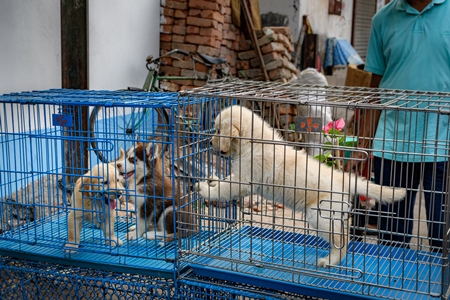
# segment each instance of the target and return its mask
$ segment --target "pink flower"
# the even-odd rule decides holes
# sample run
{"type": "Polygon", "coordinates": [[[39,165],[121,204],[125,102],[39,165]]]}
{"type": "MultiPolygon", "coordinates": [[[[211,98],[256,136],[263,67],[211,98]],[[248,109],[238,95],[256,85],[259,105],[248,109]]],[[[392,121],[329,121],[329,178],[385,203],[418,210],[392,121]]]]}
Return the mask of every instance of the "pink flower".
{"type": "Polygon", "coordinates": [[[343,118],[340,119],[336,121],[335,122],[335,128],[340,131],[341,130],[345,127],[345,122],[343,118]]]}
{"type": "Polygon", "coordinates": [[[343,118],[340,119],[336,121],[331,121],[324,127],[323,128],[324,133],[327,134],[328,134],[331,129],[335,129],[339,131],[343,129],[345,126],[345,122],[343,118]]]}
{"type": "Polygon", "coordinates": [[[324,128],[323,126],[323,130],[325,134],[329,134],[328,133],[333,127],[333,121],[330,121],[324,128]]]}

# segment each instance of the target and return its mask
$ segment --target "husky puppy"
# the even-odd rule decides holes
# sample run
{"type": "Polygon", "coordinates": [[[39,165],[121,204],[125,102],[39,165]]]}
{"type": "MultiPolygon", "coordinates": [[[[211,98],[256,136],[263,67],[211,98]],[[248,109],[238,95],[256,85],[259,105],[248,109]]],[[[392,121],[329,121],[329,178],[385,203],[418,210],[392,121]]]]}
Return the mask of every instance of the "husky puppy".
{"type": "Polygon", "coordinates": [[[128,200],[135,205],[136,211],[137,222],[136,226],[131,227],[127,235],[127,240],[133,240],[142,237],[152,240],[157,239],[162,239],[166,241],[170,241],[174,239],[175,226],[174,221],[174,206],[178,203],[180,196],[176,186],[173,187],[171,179],[165,175],[164,164],[169,162],[164,162],[164,153],[162,143],[154,142],[145,143],[139,142],[127,150],[125,159],[116,165],[126,181],[128,196],[128,200]]]}

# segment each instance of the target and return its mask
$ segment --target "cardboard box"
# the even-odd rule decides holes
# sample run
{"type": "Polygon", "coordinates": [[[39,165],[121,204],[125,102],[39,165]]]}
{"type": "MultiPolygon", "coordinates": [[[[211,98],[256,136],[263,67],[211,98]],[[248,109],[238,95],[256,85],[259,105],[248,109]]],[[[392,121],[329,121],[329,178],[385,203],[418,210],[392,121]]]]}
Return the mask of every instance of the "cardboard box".
{"type": "Polygon", "coordinates": [[[345,86],[352,86],[369,87],[370,85],[372,73],[362,70],[358,69],[356,65],[352,64],[349,64],[347,68],[347,73],[345,82],[345,86]]]}

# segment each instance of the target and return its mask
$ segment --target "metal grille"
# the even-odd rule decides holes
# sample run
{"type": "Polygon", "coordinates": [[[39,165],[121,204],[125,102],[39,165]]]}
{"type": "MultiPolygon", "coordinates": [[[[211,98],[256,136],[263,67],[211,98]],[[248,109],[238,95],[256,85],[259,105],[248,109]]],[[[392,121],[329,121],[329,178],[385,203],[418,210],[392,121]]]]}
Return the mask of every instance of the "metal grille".
{"type": "MultiPolygon", "coordinates": [[[[319,297],[323,291],[392,299],[430,299],[444,296],[448,291],[449,270],[446,262],[448,258],[448,187],[441,192],[419,184],[400,190],[417,193],[414,216],[405,217],[415,228],[410,232],[401,234],[404,242],[392,242],[391,237],[393,230],[384,228],[372,229],[367,225],[369,218],[375,218],[376,222],[403,221],[397,211],[385,212],[378,207],[370,209],[359,206],[369,195],[344,187],[354,178],[343,170],[346,163],[359,163],[364,159],[384,170],[384,158],[392,157],[398,160],[407,158],[417,162],[414,168],[424,168],[426,162],[434,169],[441,163],[446,169],[450,137],[448,130],[448,118],[450,103],[450,93],[419,92],[348,87],[330,87],[243,81],[236,81],[204,87],[181,95],[178,111],[189,107],[195,111],[201,111],[203,118],[194,132],[184,116],[178,119],[178,138],[190,138],[182,148],[178,164],[185,168],[195,166],[196,173],[182,178],[185,186],[193,186],[183,194],[198,220],[200,229],[197,238],[189,238],[181,247],[180,261],[190,264],[196,274],[240,282],[255,282],[262,286],[289,291],[301,287],[315,290],[319,297]],[[414,123],[405,136],[395,136],[396,141],[391,150],[383,148],[375,153],[381,160],[374,158],[370,149],[358,147],[358,141],[364,138],[358,135],[357,121],[352,116],[360,117],[361,109],[370,109],[389,114],[395,120],[394,125],[382,120],[384,128],[401,125],[405,120],[424,116],[425,124],[414,123]],[[436,207],[443,218],[439,221],[429,221],[425,215],[426,194],[432,198],[443,197],[442,206],[436,207]],[[328,116],[346,119],[346,127],[334,135],[331,140],[321,130],[328,116]],[[235,105],[249,109],[253,115],[233,112],[240,122],[221,123],[220,111],[235,105]],[[325,268],[318,264],[333,248],[344,249],[341,240],[348,240],[348,250],[325,268]],[[307,210],[298,200],[294,205],[285,200],[290,191],[295,195],[308,194],[314,199],[307,210]],[[263,119],[280,133],[283,139],[277,139],[275,132],[265,136],[255,124],[263,119]],[[418,135],[431,129],[440,140],[421,140],[418,135]],[[427,228],[431,226],[440,228],[440,237],[428,237],[427,228]],[[293,178],[305,177],[306,173],[312,183],[307,186],[293,178]],[[289,165],[284,161],[290,154],[296,157],[289,165]],[[203,197],[196,191],[203,182],[203,189],[203,197]],[[344,179],[337,188],[334,177],[344,179]],[[249,159],[243,161],[240,152],[248,154],[249,159]],[[312,162],[325,157],[323,164],[312,162]],[[353,159],[355,151],[361,155],[359,159],[353,159]],[[233,127],[240,133],[232,135],[233,127]]],[[[378,188],[379,196],[386,199],[398,190],[386,187],[395,183],[385,183],[378,188]]],[[[436,173],[431,180],[447,182],[449,178],[436,173]]],[[[408,174],[414,170],[404,165],[398,172],[408,174]]],[[[374,141],[383,144],[391,141],[375,136],[374,141]]],[[[376,182],[372,172],[362,174],[376,182]]],[[[368,180],[361,185],[369,186],[368,180]]]]}

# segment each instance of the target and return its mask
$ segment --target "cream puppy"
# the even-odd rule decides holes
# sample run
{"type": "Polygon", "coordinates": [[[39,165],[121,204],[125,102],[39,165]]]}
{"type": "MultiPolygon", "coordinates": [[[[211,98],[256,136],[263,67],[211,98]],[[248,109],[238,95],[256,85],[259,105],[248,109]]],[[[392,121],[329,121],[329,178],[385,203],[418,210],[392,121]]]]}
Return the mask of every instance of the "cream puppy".
{"type": "Polygon", "coordinates": [[[346,255],[348,241],[348,229],[346,225],[352,196],[356,194],[365,195],[380,203],[390,203],[403,199],[406,193],[406,189],[396,189],[389,187],[383,187],[349,173],[332,169],[314,159],[303,150],[298,151],[282,140],[278,133],[266,122],[247,108],[239,106],[232,106],[222,111],[215,119],[215,133],[211,141],[213,149],[219,151],[223,157],[234,156],[231,166],[231,175],[224,179],[212,184],[206,181],[197,183],[195,187],[201,196],[212,201],[227,201],[234,198],[241,198],[254,194],[258,194],[265,199],[272,200],[296,211],[302,211],[310,225],[313,229],[317,229],[318,235],[328,241],[331,247],[329,256],[318,259],[318,266],[322,267],[339,264],[346,255]]]}
{"type": "MultiPolygon", "coordinates": [[[[80,242],[80,234],[84,220],[95,224],[103,230],[107,245],[118,246],[122,246],[122,241],[114,235],[114,226],[116,218],[116,214],[115,210],[119,199],[125,191],[125,189],[121,182],[119,171],[115,168],[115,162],[107,164],[102,163],[95,166],[88,172],[78,179],[75,185],[73,195],[73,207],[68,216],[67,226],[68,228],[68,242],[65,246],[67,252],[74,252],[78,249],[80,242]]],[[[124,157],[124,153],[122,149],[120,161],[124,157]]]]}

